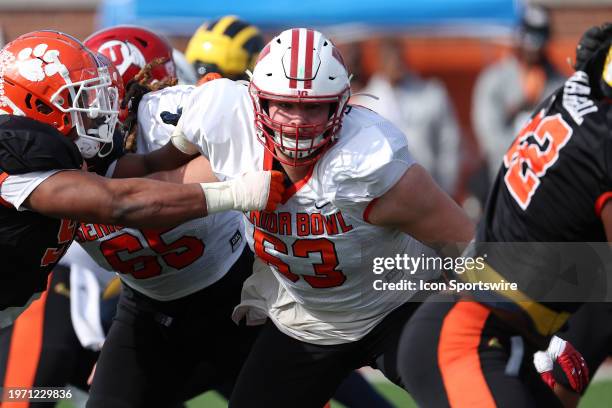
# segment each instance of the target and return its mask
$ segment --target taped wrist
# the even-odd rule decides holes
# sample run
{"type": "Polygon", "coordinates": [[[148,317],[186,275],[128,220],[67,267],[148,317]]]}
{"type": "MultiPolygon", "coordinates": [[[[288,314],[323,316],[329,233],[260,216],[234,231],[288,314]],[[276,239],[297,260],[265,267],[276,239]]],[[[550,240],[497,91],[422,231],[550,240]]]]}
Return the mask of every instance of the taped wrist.
{"type": "Polygon", "coordinates": [[[539,351],[534,354],[534,365],[539,374],[553,370],[553,364],[554,364],[552,359],[546,351],[539,351]]]}
{"type": "Polygon", "coordinates": [[[207,211],[209,214],[222,211],[233,210],[243,211],[256,210],[261,210],[266,208],[269,193],[270,189],[271,175],[270,171],[257,171],[259,172],[247,173],[235,179],[223,182],[209,183],[201,183],[202,188],[206,197],[207,207],[207,211]]]}
{"type": "Polygon", "coordinates": [[[548,353],[553,360],[555,360],[562,354],[565,349],[566,345],[566,341],[556,336],[553,336],[550,342],[548,349],[547,348],[548,353]]]}
{"type": "Polygon", "coordinates": [[[233,190],[233,181],[225,181],[227,182],[204,183],[200,184],[204,192],[206,199],[207,213],[210,214],[235,209],[236,205],[235,196],[233,190]]]}

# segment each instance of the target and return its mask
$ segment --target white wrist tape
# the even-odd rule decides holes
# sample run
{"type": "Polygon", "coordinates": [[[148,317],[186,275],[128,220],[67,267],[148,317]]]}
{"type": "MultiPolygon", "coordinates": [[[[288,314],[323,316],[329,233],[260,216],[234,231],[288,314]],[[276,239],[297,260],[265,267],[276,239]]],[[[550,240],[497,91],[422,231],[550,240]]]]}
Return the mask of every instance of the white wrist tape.
{"type": "Polygon", "coordinates": [[[179,150],[184,153],[188,155],[198,154],[199,150],[196,145],[187,140],[183,134],[177,127],[171,137],[171,141],[174,146],[179,150]]]}
{"type": "Polygon", "coordinates": [[[553,360],[546,351],[539,351],[534,354],[534,360],[533,358],[534,365],[538,373],[548,372],[553,370],[553,360]]]}
{"type": "Polygon", "coordinates": [[[548,353],[553,360],[556,360],[561,354],[564,350],[567,342],[557,336],[553,336],[549,344],[548,350],[547,348],[548,353]]]}
{"type": "Polygon", "coordinates": [[[207,213],[210,214],[223,211],[232,210],[246,211],[253,210],[262,210],[266,208],[270,187],[270,181],[271,175],[269,171],[260,171],[258,172],[248,173],[236,179],[224,182],[208,183],[201,183],[202,188],[206,197],[207,213]]]}
{"type": "Polygon", "coordinates": [[[235,205],[234,196],[232,190],[232,181],[227,182],[201,183],[206,199],[207,213],[209,214],[234,209],[235,205]]]}

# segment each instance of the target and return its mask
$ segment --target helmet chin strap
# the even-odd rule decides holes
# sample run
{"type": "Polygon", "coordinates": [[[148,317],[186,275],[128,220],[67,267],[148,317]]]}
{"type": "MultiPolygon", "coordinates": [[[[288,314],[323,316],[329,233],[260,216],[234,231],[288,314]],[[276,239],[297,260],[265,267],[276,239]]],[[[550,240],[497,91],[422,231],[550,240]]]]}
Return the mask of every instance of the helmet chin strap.
{"type": "Polygon", "coordinates": [[[92,158],[99,152],[100,148],[100,143],[96,141],[82,137],[78,137],[74,142],[77,146],[83,157],[87,159],[92,158]]]}
{"type": "MultiPolygon", "coordinates": [[[[81,153],[84,158],[92,158],[97,155],[100,157],[104,157],[111,153],[113,149],[113,139],[105,143],[85,137],[79,137],[75,142],[81,153]]],[[[102,124],[97,128],[87,130],[87,134],[103,139],[107,139],[106,135],[109,133],[109,126],[106,124],[102,124]]]]}

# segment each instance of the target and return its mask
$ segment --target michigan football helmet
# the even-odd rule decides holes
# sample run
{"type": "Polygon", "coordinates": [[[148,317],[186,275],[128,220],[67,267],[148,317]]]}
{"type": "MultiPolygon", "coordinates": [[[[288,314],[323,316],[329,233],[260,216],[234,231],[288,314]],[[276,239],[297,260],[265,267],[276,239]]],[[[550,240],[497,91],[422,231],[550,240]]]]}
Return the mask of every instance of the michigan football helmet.
{"type": "Polygon", "coordinates": [[[69,35],[55,31],[37,31],[20,36],[0,50],[0,113],[24,116],[51,125],[67,136],[77,136],[74,141],[85,158],[92,157],[98,153],[102,144],[111,142],[117,121],[119,98],[118,90],[114,87],[107,67],[77,39],[69,35]]]}
{"type": "Polygon", "coordinates": [[[320,32],[304,28],[295,28],[283,32],[269,42],[262,51],[254,69],[249,88],[255,111],[255,126],[259,140],[279,161],[294,166],[312,163],[334,142],[341,127],[346,105],[350,96],[350,77],[340,53],[333,43],[320,32]],[[268,109],[269,101],[305,104],[312,103],[330,103],[329,117],[322,132],[312,132],[321,127],[317,124],[303,124],[295,125],[282,123],[274,120],[270,117],[268,109]],[[283,156],[277,155],[277,149],[282,152],[283,156]]]}
{"type": "Polygon", "coordinates": [[[188,44],[185,54],[187,59],[194,67],[199,78],[211,72],[216,72],[229,79],[247,79],[245,71],[252,69],[259,53],[264,44],[263,36],[256,27],[240,20],[235,16],[226,16],[202,25],[194,34],[188,44]]]}
{"type": "Polygon", "coordinates": [[[89,36],[83,43],[88,47],[107,56],[116,67],[121,74],[125,85],[137,75],[144,66],[158,57],[166,61],[162,64],[154,67],[151,72],[153,78],[160,81],[167,78],[176,78],[176,68],[172,56],[172,48],[165,39],[149,30],[135,26],[117,26],[101,30],[89,36]]]}

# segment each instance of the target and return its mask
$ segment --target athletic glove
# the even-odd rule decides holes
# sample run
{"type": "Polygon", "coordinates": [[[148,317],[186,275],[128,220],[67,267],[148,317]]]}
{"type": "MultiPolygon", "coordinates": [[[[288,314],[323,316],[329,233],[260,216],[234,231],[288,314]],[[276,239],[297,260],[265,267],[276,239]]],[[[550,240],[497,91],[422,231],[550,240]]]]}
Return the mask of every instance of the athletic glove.
{"type": "Polygon", "coordinates": [[[553,365],[554,363],[552,359],[549,355],[547,351],[539,351],[534,354],[534,365],[536,369],[540,375],[542,379],[550,388],[554,390],[554,386],[556,382],[553,375],[553,365]]]}
{"type": "Polygon", "coordinates": [[[600,26],[595,26],[588,29],[582,36],[576,48],[576,59],[574,67],[577,71],[583,69],[585,65],[602,44],[612,37],[612,23],[606,23],[600,26]]]}
{"type": "Polygon", "coordinates": [[[554,389],[555,382],[553,375],[553,362],[557,362],[566,375],[573,390],[579,393],[588,385],[589,379],[589,375],[588,368],[584,359],[580,353],[574,348],[572,344],[554,335],[546,351],[540,351],[534,354],[534,364],[537,370],[540,374],[544,382],[554,389]]]}

